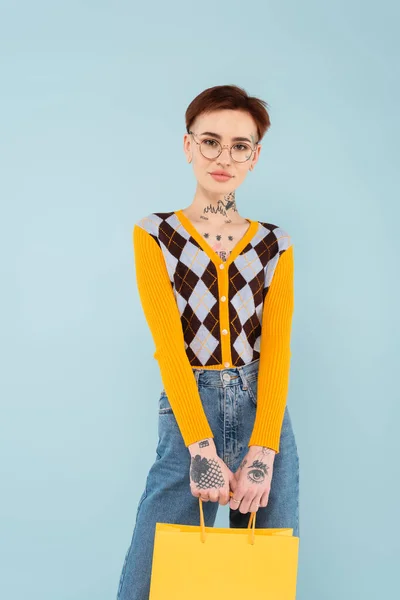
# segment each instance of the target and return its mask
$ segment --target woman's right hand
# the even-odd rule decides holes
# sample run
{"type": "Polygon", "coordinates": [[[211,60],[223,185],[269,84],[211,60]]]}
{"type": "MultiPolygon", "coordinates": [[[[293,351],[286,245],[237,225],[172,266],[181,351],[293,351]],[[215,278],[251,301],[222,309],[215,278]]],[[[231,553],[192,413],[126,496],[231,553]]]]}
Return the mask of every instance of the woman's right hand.
{"type": "Polygon", "coordinates": [[[235,476],[220,457],[218,456],[213,438],[207,438],[187,446],[191,456],[190,473],[190,486],[192,495],[196,497],[201,497],[203,501],[219,502],[222,506],[228,504],[230,500],[230,486],[232,481],[232,488],[235,484],[235,476]]]}

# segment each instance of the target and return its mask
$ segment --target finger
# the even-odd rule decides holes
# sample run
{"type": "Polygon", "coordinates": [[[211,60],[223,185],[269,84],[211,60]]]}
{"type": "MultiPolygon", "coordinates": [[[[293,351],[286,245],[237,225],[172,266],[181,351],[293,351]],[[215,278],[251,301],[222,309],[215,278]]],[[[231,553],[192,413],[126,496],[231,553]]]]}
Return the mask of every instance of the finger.
{"type": "Polygon", "coordinates": [[[230,500],[229,504],[230,508],[237,510],[241,505],[241,503],[243,499],[244,494],[242,493],[236,488],[235,492],[233,494],[230,498],[230,500]]]}
{"type": "Polygon", "coordinates": [[[234,475],[230,478],[229,483],[230,487],[233,492],[237,489],[237,485],[238,485],[237,481],[234,475]]]}
{"type": "Polygon", "coordinates": [[[268,488],[262,495],[260,499],[260,507],[266,507],[268,504],[270,490],[268,488]]]}
{"type": "Polygon", "coordinates": [[[254,497],[252,496],[249,497],[244,494],[241,502],[239,506],[239,510],[244,514],[250,512],[250,506],[252,502],[254,497]]]}
{"type": "Polygon", "coordinates": [[[219,499],[219,491],[217,490],[211,490],[208,495],[211,502],[217,502],[219,499]]]}
{"type": "Polygon", "coordinates": [[[230,498],[229,497],[229,490],[225,488],[221,488],[220,491],[219,496],[219,500],[218,500],[220,505],[224,505],[224,506],[228,504],[230,498]]]}
{"type": "Polygon", "coordinates": [[[194,497],[201,498],[201,499],[203,502],[207,502],[209,499],[207,492],[204,490],[199,489],[194,487],[195,486],[191,486],[191,492],[194,497]]]}
{"type": "Polygon", "coordinates": [[[230,486],[230,479],[231,475],[229,475],[229,478],[227,484],[220,488],[219,491],[219,500],[218,500],[220,504],[225,506],[229,503],[231,491],[230,486]]]}
{"type": "Polygon", "coordinates": [[[255,498],[254,498],[250,505],[249,510],[249,512],[257,512],[260,507],[261,502],[261,498],[258,496],[255,498]]]}

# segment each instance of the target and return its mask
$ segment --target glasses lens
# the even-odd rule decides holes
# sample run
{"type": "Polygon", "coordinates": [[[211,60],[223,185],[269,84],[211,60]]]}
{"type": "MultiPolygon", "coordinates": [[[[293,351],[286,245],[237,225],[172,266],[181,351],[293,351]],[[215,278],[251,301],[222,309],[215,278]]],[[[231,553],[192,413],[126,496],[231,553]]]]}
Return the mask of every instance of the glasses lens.
{"type": "Polygon", "coordinates": [[[232,159],[238,162],[244,162],[248,160],[251,156],[252,154],[252,149],[249,144],[243,143],[239,143],[235,145],[234,145],[231,150],[232,159]]]}
{"type": "Polygon", "coordinates": [[[204,157],[211,159],[218,157],[221,151],[221,146],[217,140],[209,139],[205,139],[201,142],[200,149],[204,157]]]}
{"type": "MultiPolygon", "coordinates": [[[[222,149],[220,144],[217,140],[211,139],[203,139],[200,145],[201,154],[206,158],[210,159],[214,159],[218,157],[222,149]]],[[[231,150],[231,155],[233,160],[237,162],[244,162],[251,158],[252,152],[251,146],[245,143],[238,143],[233,146],[231,150]]]]}

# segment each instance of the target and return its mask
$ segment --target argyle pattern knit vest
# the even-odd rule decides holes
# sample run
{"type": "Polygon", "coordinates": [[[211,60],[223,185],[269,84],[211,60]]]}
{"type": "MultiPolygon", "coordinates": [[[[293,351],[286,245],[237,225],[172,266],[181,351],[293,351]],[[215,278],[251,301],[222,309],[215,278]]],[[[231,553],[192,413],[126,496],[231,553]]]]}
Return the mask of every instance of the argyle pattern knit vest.
{"type": "Polygon", "coordinates": [[[207,242],[201,243],[200,233],[194,237],[178,216],[181,211],[152,213],[138,221],[137,225],[147,231],[161,248],[170,281],[179,311],[183,330],[186,354],[192,367],[206,367],[231,366],[223,361],[223,344],[229,339],[232,366],[236,367],[245,365],[260,357],[261,326],[264,304],[279,258],[292,244],[290,237],[283,229],[274,224],[257,221],[253,234],[234,259],[224,264],[215,253],[216,261],[205,250],[207,242]]]}

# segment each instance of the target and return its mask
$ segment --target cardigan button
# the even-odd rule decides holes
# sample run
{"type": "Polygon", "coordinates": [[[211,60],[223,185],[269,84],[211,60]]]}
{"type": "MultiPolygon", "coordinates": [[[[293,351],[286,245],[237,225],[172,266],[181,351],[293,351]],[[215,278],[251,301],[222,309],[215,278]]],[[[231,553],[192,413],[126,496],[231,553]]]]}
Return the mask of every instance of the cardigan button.
{"type": "Polygon", "coordinates": [[[229,332],[225,329],[223,329],[221,333],[224,335],[225,335],[229,332]]]}
{"type": "Polygon", "coordinates": [[[228,368],[230,365],[230,363],[229,362],[225,362],[224,365],[224,367],[228,368]]]}
{"type": "Polygon", "coordinates": [[[220,269],[224,269],[224,263],[221,263],[219,266],[220,269]]]}
{"type": "Polygon", "coordinates": [[[225,296],[221,296],[220,300],[224,302],[226,299],[226,297],[225,296]]]}

